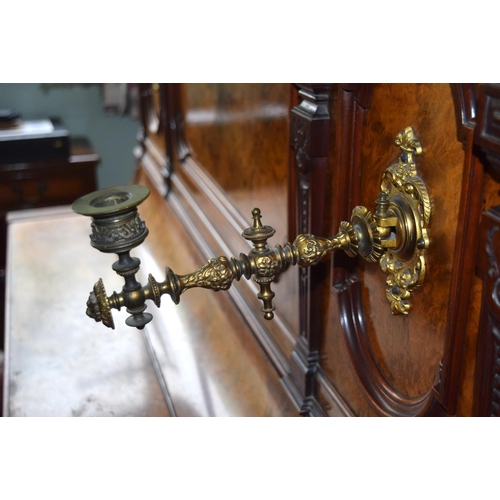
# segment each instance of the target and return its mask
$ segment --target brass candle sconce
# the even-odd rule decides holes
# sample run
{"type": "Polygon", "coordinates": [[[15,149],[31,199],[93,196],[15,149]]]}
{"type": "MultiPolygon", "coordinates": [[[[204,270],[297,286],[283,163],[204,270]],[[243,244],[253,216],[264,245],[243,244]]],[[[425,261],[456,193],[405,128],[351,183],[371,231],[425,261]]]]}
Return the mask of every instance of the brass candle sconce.
{"type": "Polygon", "coordinates": [[[252,211],[253,225],[243,231],[242,236],[254,245],[248,254],[240,254],[238,258],[221,256],[210,260],[192,273],[185,275],[177,275],[167,267],[165,280],[159,282],[149,273],[147,285],[142,285],[135,278],[141,260],[130,255],[130,251],[144,241],[149,232],[138,213],[137,206],[149,196],[149,189],[138,185],[115,187],[94,192],[75,201],[72,208],[75,212],[92,218],[91,245],[102,252],[118,254],[118,260],[111,266],[125,281],[122,291],[107,295],[102,279],[95,284],[87,303],[87,315],[109,327],[114,328],[111,310],[125,308],[130,315],[126,321],[127,325],[141,329],[152,320],[152,315],[146,312],[146,300],[152,300],[159,308],[162,295],[168,294],[175,303],[179,303],[181,294],[190,288],[199,287],[216,291],[229,289],[233,281],[253,277],[261,289],[257,296],[262,302],[265,319],[271,320],[274,315],[272,283],[277,275],[292,265],[303,267],[315,265],[335,250],[342,249],[351,257],[359,256],[373,263],[379,262],[382,270],[388,274],[386,293],[393,314],[408,314],[411,306],[409,300],[412,291],[422,285],[425,275],[425,252],[429,245],[427,230],[431,214],[430,198],[425,184],[418,175],[414,158],[422,153],[422,146],[409,126],[395,139],[402,151],[397,164],[391,166],[384,172],[374,215],[364,206],[354,207],[350,222],[341,222],[338,234],[331,237],[318,237],[308,234],[301,234],[291,243],[269,247],[267,241],[275,232],[274,228],[262,224],[260,211],[257,207],[252,211]]]}

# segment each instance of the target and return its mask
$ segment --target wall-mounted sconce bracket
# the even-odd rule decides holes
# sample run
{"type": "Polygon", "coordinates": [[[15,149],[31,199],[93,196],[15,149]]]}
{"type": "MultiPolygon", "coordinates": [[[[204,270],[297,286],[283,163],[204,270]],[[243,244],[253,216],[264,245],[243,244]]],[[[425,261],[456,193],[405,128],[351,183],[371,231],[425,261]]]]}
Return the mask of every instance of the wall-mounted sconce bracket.
{"type": "Polygon", "coordinates": [[[162,295],[168,294],[175,303],[179,303],[181,294],[190,288],[199,287],[217,291],[229,289],[233,281],[253,276],[260,289],[257,297],[262,301],[264,317],[269,320],[274,318],[272,301],[275,295],[270,286],[278,274],[292,265],[306,267],[317,264],[335,250],[342,249],[351,257],[360,256],[370,262],[379,262],[383,271],[388,273],[386,291],[393,314],[408,314],[410,307],[409,299],[411,292],[422,284],[425,274],[425,252],[429,244],[427,229],[431,213],[431,206],[427,188],[417,173],[413,157],[422,153],[422,147],[409,126],[395,140],[402,151],[398,163],[388,168],[383,177],[374,215],[364,206],[354,207],[350,222],[341,222],[338,234],[331,237],[317,237],[310,234],[301,234],[291,243],[269,247],[267,241],[275,232],[273,227],[262,225],[260,209],[256,208],[252,211],[253,225],[243,231],[242,236],[254,245],[248,255],[241,253],[238,258],[222,256],[212,259],[190,274],[179,276],[167,267],[164,281],[159,282],[149,273],[147,285],[143,286],[134,278],[140,266],[140,260],[130,256],[130,250],[142,243],[149,233],[138,213],[137,206],[149,196],[149,189],[138,185],[110,188],[95,192],[78,199],[73,205],[73,211],[92,218],[91,245],[103,252],[118,254],[118,260],[111,266],[125,281],[122,291],[108,296],[101,278],[94,286],[87,303],[87,315],[109,327],[114,328],[111,310],[125,308],[131,314],[126,321],[128,325],[141,329],[152,320],[152,315],[145,312],[147,300],[152,300],[159,308],[162,295]]]}
{"type": "Polygon", "coordinates": [[[383,246],[387,249],[380,261],[381,270],[388,273],[386,292],[393,314],[408,314],[411,306],[408,299],[413,291],[423,284],[426,268],[425,253],[429,245],[427,229],[431,215],[431,200],[425,183],[417,174],[417,168],[413,157],[422,154],[421,142],[415,137],[411,127],[408,127],[396,137],[396,144],[401,148],[402,152],[397,163],[389,167],[383,174],[375,218],[383,237],[383,246]]]}

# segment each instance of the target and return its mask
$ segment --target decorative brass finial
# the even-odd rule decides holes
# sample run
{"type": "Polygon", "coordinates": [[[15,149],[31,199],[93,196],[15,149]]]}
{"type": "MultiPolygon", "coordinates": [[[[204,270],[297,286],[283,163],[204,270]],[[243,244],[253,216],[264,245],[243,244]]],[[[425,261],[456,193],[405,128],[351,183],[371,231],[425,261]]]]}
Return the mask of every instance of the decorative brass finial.
{"type": "Polygon", "coordinates": [[[395,144],[400,147],[402,151],[407,155],[403,160],[403,154],[400,158],[400,163],[404,163],[408,165],[412,168],[415,164],[413,160],[413,155],[418,156],[422,153],[423,150],[419,139],[414,136],[413,128],[407,126],[404,131],[398,134],[395,141],[395,144]]]}

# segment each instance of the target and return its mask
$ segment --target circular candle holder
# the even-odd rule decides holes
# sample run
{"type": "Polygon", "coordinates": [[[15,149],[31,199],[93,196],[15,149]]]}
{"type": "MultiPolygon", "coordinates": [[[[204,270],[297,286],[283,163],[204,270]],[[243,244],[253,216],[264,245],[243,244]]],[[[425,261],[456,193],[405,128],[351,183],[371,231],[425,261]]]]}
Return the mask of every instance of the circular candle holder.
{"type": "Polygon", "coordinates": [[[92,246],[105,253],[119,253],[128,251],[142,243],[148,235],[148,230],[145,224],[140,218],[136,207],[149,196],[150,192],[148,188],[140,185],[127,185],[103,189],[84,196],[75,201],[72,206],[73,212],[93,218],[91,224],[92,232],[90,236],[92,246]]]}
{"type": "Polygon", "coordinates": [[[119,259],[111,267],[126,280],[121,295],[115,294],[108,298],[102,280],[96,283],[87,303],[87,315],[111,328],[115,328],[111,313],[111,307],[119,309],[124,306],[131,315],[125,322],[130,326],[134,326],[140,329],[152,320],[152,315],[144,312],[146,308],[141,284],[136,280],[135,276],[140,266],[140,259],[130,256],[130,251],[142,243],[148,235],[148,230],[145,223],[140,218],[136,207],[150,195],[150,189],[140,185],[127,185],[108,188],[93,192],[80,198],[73,203],[72,208],[74,212],[92,218],[91,226],[92,230],[90,238],[93,247],[104,253],[116,253],[119,259]]]}

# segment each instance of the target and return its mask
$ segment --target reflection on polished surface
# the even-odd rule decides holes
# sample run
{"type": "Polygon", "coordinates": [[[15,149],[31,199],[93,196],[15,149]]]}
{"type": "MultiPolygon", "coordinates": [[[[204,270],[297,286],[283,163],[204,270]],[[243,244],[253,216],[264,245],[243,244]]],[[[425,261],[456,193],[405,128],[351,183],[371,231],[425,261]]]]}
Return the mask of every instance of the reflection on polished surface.
{"type": "Polygon", "coordinates": [[[92,249],[85,240],[88,236],[87,226],[70,214],[69,210],[50,209],[18,212],[15,222],[11,220],[9,229],[7,303],[8,307],[6,360],[7,368],[4,416],[168,416],[168,410],[141,335],[128,333],[129,328],[120,326],[112,335],[104,336],[94,329],[86,326],[80,310],[81,298],[87,294],[86,278],[89,272],[89,263],[101,267],[103,263],[93,263],[92,249]]]}
{"type": "MultiPolygon", "coordinates": [[[[155,310],[154,320],[144,328],[151,342],[177,416],[299,416],[297,411],[276,376],[276,372],[254,338],[250,328],[236,312],[227,293],[209,293],[202,289],[193,289],[175,306],[171,300],[163,300],[161,308],[155,310]]],[[[197,249],[168,204],[160,202],[162,198],[153,190],[151,195],[141,206],[141,216],[148,220],[149,236],[141,246],[134,249],[134,253],[141,261],[141,269],[138,274],[139,281],[146,281],[148,273],[163,273],[162,265],[167,262],[184,274],[200,263],[201,259],[197,249]],[[177,245],[170,244],[175,240],[177,245]]],[[[127,313],[122,311],[116,321],[123,321],[127,313]]],[[[233,287],[239,287],[243,283],[235,283],[233,287]]],[[[115,273],[108,269],[109,276],[115,273]]],[[[141,182],[148,185],[144,177],[141,182]]],[[[100,328],[93,322],[94,328],[100,328]]]]}
{"type": "MultiPolygon", "coordinates": [[[[288,234],[288,199],[289,121],[291,90],[289,84],[259,84],[202,83],[198,84],[185,84],[185,126],[186,140],[193,152],[193,156],[207,174],[213,178],[241,214],[246,225],[248,216],[256,205],[266,217],[266,223],[277,230],[273,242],[283,244],[294,239],[297,234],[288,234]]],[[[292,269],[281,275],[275,286],[277,308],[283,313],[282,317],[297,336],[299,331],[298,308],[289,305],[298,301],[298,270],[292,269]]],[[[281,346],[286,351],[285,345],[281,346]]]]}
{"type": "MultiPolygon", "coordinates": [[[[7,364],[4,415],[9,416],[293,416],[298,414],[275,375],[274,371],[255,341],[246,325],[220,294],[204,298],[194,292],[182,305],[164,304],[161,311],[142,333],[128,327],[119,319],[116,330],[104,333],[85,317],[80,305],[88,293],[88,277],[98,270],[112,285],[118,285],[118,277],[110,270],[113,255],[101,255],[98,260],[88,242],[88,220],[71,213],[69,208],[21,212],[11,222],[9,229],[8,309],[6,359],[7,364]]],[[[190,251],[187,257],[161,245],[154,239],[137,251],[137,255],[149,269],[157,269],[157,251],[180,268],[192,266],[192,261],[200,258],[193,253],[194,248],[165,204],[161,206],[170,222],[159,236],[185,238],[190,251]]],[[[122,310],[117,316],[128,314],[122,310]]]]}
{"type": "Polygon", "coordinates": [[[283,229],[287,227],[287,190],[289,138],[288,121],[290,98],[290,84],[185,84],[186,120],[185,129],[187,141],[193,151],[194,156],[208,173],[236,204],[239,211],[246,216],[255,207],[256,199],[263,213],[268,214],[268,224],[279,229],[276,237],[284,243],[296,235],[288,235],[283,229]],[[266,196],[271,186],[273,190],[272,196],[266,196]]]}
{"type": "Polygon", "coordinates": [[[278,120],[276,119],[286,120],[288,115],[289,109],[285,104],[276,103],[270,103],[248,109],[232,111],[220,110],[212,108],[206,108],[190,109],[186,114],[185,120],[188,125],[206,125],[245,122],[257,120],[278,120]]]}

